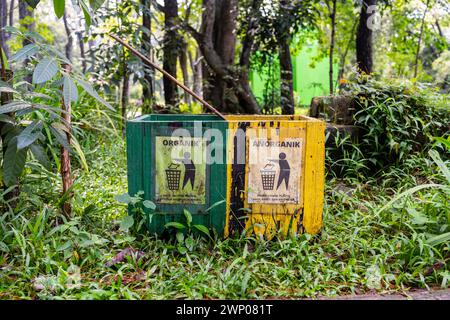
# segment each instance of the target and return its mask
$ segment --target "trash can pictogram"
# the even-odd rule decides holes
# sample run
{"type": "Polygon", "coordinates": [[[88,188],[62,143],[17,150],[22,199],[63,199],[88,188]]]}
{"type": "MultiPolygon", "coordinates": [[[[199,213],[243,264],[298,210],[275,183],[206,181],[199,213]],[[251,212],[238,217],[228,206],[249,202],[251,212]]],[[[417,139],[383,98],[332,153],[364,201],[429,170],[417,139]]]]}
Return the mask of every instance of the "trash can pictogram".
{"type": "Polygon", "coordinates": [[[166,179],[168,186],[169,190],[175,191],[179,190],[180,178],[181,174],[181,170],[178,169],[179,165],[177,164],[172,163],[165,171],[166,171],[166,179]]]}
{"type": "Polygon", "coordinates": [[[260,170],[262,182],[263,190],[273,190],[274,188],[274,184],[276,173],[275,169],[274,171],[273,169],[273,165],[271,164],[267,164],[264,168],[260,170]]]}

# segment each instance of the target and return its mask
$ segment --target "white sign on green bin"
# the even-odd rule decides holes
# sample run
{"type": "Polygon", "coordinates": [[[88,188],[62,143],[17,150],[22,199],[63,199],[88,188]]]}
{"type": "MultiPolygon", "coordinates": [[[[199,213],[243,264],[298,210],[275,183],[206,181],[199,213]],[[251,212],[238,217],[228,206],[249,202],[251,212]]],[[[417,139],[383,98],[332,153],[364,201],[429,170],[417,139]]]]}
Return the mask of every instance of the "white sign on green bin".
{"type": "Polygon", "coordinates": [[[156,175],[155,190],[156,202],[166,204],[205,204],[206,200],[206,165],[205,161],[206,151],[206,139],[201,138],[162,136],[157,136],[155,144],[156,175]]]}

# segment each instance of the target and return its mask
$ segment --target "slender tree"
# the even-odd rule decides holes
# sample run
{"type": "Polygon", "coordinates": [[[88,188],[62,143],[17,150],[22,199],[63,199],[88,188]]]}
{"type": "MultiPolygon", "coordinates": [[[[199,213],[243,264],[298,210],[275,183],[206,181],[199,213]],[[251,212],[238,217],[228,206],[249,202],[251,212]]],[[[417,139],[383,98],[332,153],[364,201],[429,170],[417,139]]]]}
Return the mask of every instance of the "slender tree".
{"type": "MultiPolygon", "coordinates": [[[[34,13],[33,8],[28,5],[27,1],[23,0],[18,0],[19,6],[19,19],[21,20],[21,24],[29,31],[33,31],[35,28],[34,13]]],[[[27,37],[23,39],[23,44],[24,46],[30,43],[30,41],[27,37]]]]}
{"type": "Polygon", "coordinates": [[[63,17],[63,21],[66,34],[67,38],[67,42],[65,46],[65,54],[69,61],[72,61],[73,41],[72,31],[70,28],[67,17],[67,11],[65,11],[63,17]]]}
{"type": "Polygon", "coordinates": [[[336,23],[336,22],[337,0],[332,0],[330,5],[329,1],[327,1],[327,5],[330,13],[331,27],[330,47],[329,52],[329,91],[330,95],[332,95],[334,91],[333,72],[333,59],[335,43],[336,23]]]}
{"type": "Polygon", "coordinates": [[[9,17],[9,26],[13,26],[14,24],[14,12],[15,4],[15,0],[10,0],[9,17]]]}
{"type": "Polygon", "coordinates": [[[189,62],[191,67],[192,72],[193,84],[193,90],[197,95],[202,96],[203,96],[202,87],[202,65],[203,57],[202,57],[198,48],[196,48],[195,54],[195,58],[193,55],[191,51],[188,51],[189,62]]]}
{"type": "Polygon", "coordinates": [[[421,23],[420,31],[418,40],[417,44],[417,48],[415,57],[414,68],[414,73],[413,77],[416,78],[417,76],[418,71],[419,57],[424,30],[425,23],[425,19],[428,11],[429,10],[430,0],[427,0],[426,2],[425,9],[422,16],[421,23]]]}
{"type": "MultiPolygon", "coordinates": [[[[194,38],[198,45],[204,59],[204,64],[202,70],[203,83],[208,85],[203,85],[203,94],[205,98],[221,111],[234,113],[238,112],[255,113],[260,113],[261,111],[248,83],[243,75],[240,71],[244,69],[248,69],[247,61],[251,60],[241,56],[249,54],[247,49],[242,51],[240,60],[245,62],[244,66],[241,62],[238,70],[234,64],[237,36],[236,28],[238,11],[238,0],[203,0],[202,5],[202,19],[199,31],[198,31],[187,23],[184,24],[186,28],[194,38]]],[[[246,28],[245,35],[249,42],[245,46],[252,47],[254,38],[253,31],[246,28]]]]}
{"type": "Polygon", "coordinates": [[[362,3],[360,13],[356,39],[356,49],[357,63],[359,71],[363,73],[369,74],[373,72],[373,43],[372,39],[373,37],[372,26],[369,25],[369,16],[374,13],[367,10],[377,5],[377,0],[363,0],[362,3]]]}
{"type": "MultiPolygon", "coordinates": [[[[188,47],[187,42],[183,39],[181,39],[181,47],[179,51],[179,60],[180,66],[182,73],[183,79],[183,83],[188,87],[190,87],[189,75],[188,70],[188,47]]],[[[191,103],[191,97],[188,93],[184,93],[184,99],[186,104],[190,105],[191,103]]]]}
{"type": "MultiPolygon", "coordinates": [[[[34,31],[35,27],[34,14],[33,8],[29,6],[27,2],[24,0],[18,0],[19,8],[19,18],[21,25],[22,25],[29,31],[34,31]]],[[[26,37],[24,37],[22,41],[22,45],[24,46],[29,45],[31,41],[26,37]]],[[[25,76],[25,80],[30,83],[32,82],[32,74],[25,76]]],[[[24,65],[28,65],[29,59],[24,60],[24,65]]]]}
{"type": "MultiPolygon", "coordinates": [[[[279,49],[280,73],[280,92],[282,112],[284,114],[294,114],[295,112],[294,90],[293,85],[293,72],[292,59],[290,50],[291,36],[290,32],[287,30],[288,26],[284,27],[278,29],[279,49]]],[[[296,9],[293,4],[288,0],[280,0],[280,13],[279,17],[281,20],[288,19],[292,15],[292,11],[296,9]]],[[[277,25],[282,26],[282,23],[277,25]]]]}
{"type": "Polygon", "coordinates": [[[0,0],[0,43],[2,44],[3,52],[4,50],[6,56],[9,57],[9,49],[7,45],[6,46],[7,37],[6,32],[2,29],[7,25],[8,19],[7,20],[8,14],[8,10],[7,1],[5,0],[0,0]]]}
{"type": "Polygon", "coordinates": [[[351,43],[353,43],[355,34],[355,30],[357,25],[357,20],[355,20],[351,29],[345,48],[343,52],[340,56],[339,63],[339,70],[337,78],[337,84],[344,76],[345,64],[347,56],[349,52],[351,43]]]}
{"type": "MultiPolygon", "coordinates": [[[[143,17],[142,24],[142,51],[152,60],[153,52],[151,40],[151,0],[141,0],[142,12],[143,17]]],[[[142,113],[150,113],[152,109],[152,106],[154,98],[154,72],[152,68],[145,67],[145,71],[144,78],[142,83],[143,87],[143,100],[142,113]]]]}
{"type": "Polygon", "coordinates": [[[83,36],[83,32],[80,30],[76,32],[77,39],[80,53],[80,58],[82,66],[82,72],[85,73],[87,69],[87,65],[86,58],[84,43],[83,36]]]}
{"type": "MultiPolygon", "coordinates": [[[[62,208],[63,214],[67,217],[71,217],[72,213],[72,208],[70,202],[70,200],[73,196],[71,189],[73,182],[72,172],[71,167],[71,159],[69,150],[63,146],[61,146],[61,154],[60,158],[61,160],[60,171],[62,180],[63,194],[63,198],[65,195],[65,199],[62,204],[62,208]]],[[[68,145],[72,144],[71,143],[71,101],[65,101],[63,97],[61,102],[62,111],[61,116],[64,121],[65,126],[67,131],[65,132],[68,145]]],[[[63,67],[66,73],[71,73],[71,66],[66,64],[63,67]]]]}
{"type": "MultiPolygon", "coordinates": [[[[180,39],[178,29],[178,7],[177,0],[164,0],[164,6],[163,10],[164,14],[164,21],[165,31],[163,43],[163,68],[173,76],[176,77],[177,71],[177,61],[179,54],[179,43],[180,39]]],[[[176,84],[169,79],[165,77],[163,79],[165,101],[167,105],[174,106],[178,105],[179,101],[176,84]]]]}

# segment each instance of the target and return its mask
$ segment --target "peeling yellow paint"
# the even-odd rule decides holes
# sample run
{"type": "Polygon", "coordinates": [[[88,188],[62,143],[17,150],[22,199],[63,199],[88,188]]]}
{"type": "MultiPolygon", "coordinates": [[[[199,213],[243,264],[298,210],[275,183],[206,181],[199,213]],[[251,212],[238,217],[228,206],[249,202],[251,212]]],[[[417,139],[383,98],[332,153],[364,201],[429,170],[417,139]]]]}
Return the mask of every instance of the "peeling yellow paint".
{"type": "Polygon", "coordinates": [[[226,221],[224,233],[226,238],[229,234],[230,211],[230,203],[232,187],[232,169],[234,146],[233,138],[241,123],[247,123],[246,140],[245,190],[242,194],[244,205],[244,210],[248,211],[248,217],[245,223],[245,229],[270,240],[278,231],[284,235],[297,233],[302,213],[303,213],[302,226],[305,231],[312,234],[318,233],[322,225],[322,216],[324,193],[325,125],[322,121],[302,115],[296,116],[246,116],[232,115],[226,117],[229,124],[229,132],[227,154],[228,159],[227,170],[227,204],[226,221]],[[302,153],[302,162],[299,182],[300,198],[298,204],[272,204],[248,203],[248,181],[249,167],[248,142],[252,133],[258,137],[266,134],[269,139],[276,135],[280,141],[290,138],[301,138],[304,142],[302,153]],[[273,128],[277,130],[266,130],[273,128]]]}

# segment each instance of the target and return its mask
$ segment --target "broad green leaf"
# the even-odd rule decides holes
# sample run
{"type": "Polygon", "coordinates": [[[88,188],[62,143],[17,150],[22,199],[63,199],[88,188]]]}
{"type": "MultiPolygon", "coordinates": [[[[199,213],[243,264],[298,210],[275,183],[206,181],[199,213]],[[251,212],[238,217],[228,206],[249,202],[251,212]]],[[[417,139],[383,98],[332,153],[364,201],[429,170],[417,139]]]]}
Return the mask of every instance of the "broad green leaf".
{"type": "Polygon", "coordinates": [[[120,226],[120,229],[125,230],[127,230],[133,226],[134,222],[134,218],[132,216],[128,215],[122,219],[120,226]]]}
{"type": "Polygon", "coordinates": [[[38,162],[49,171],[51,170],[51,164],[46,152],[42,146],[34,143],[30,145],[30,149],[32,153],[38,162]]]}
{"type": "Polygon", "coordinates": [[[24,95],[24,96],[34,98],[39,98],[47,100],[55,100],[52,97],[46,94],[41,93],[37,92],[26,92],[24,95]]]}
{"type": "Polygon", "coordinates": [[[169,228],[172,227],[178,229],[185,229],[185,226],[183,224],[176,222],[170,222],[165,224],[165,228],[169,228]]]}
{"type": "Polygon", "coordinates": [[[400,199],[404,197],[409,196],[423,189],[430,188],[435,188],[450,191],[450,187],[448,186],[443,185],[439,184],[423,184],[409,189],[397,195],[380,209],[374,214],[378,215],[383,211],[390,207],[394,203],[400,199]]]}
{"type": "Polygon", "coordinates": [[[177,240],[179,243],[183,243],[184,241],[184,236],[183,232],[177,232],[176,235],[177,240]]]}
{"type": "Polygon", "coordinates": [[[80,161],[83,167],[86,171],[87,172],[89,172],[89,170],[87,162],[83,151],[80,145],[73,135],[72,137],[72,144],[74,147],[80,159],[80,161]]]}
{"type": "Polygon", "coordinates": [[[144,200],[143,202],[143,206],[151,210],[155,210],[156,208],[156,206],[154,202],[148,200],[144,200]]]}
{"type": "Polygon", "coordinates": [[[19,28],[11,26],[5,26],[3,29],[5,32],[20,36],[23,34],[21,30],[19,28]]]}
{"type": "Polygon", "coordinates": [[[0,251],[6,252],[6,253],[10,252],[10,250],[8,246],[3,242],[0,241],[0,251]]]}
{"type": "Polygon", "coordinates": [[[65,124],[58,122],[54,122],[53,121],[52,126],[55,128],[61,131],[62,132],[70,133],[69,129],[67,128],[65,124]]]}
{"type": "Polygon", "coordinates": [[[125,194],[122,194],[114,196],[115,200],[122,203],[128,204],[130,203],[132,199],[130,195],[127,193],[123,193],[125,194]]]}
{"type": "Polygon", "coordinates": [[[44,83],[48,81],[54,77],[58,71],[58,63],[52,58],[45,58],[39,62],[35,68],[34,72],[33,73],[33,77],[32,82],[36,84],[44,83]]]}
{"type": "Polygon", "coordinates": [[[22,131],[17,138],[17,149],[21,149],[25,148],[29,146],[36,141],[37,138],[41,135],[42,123],[40,120],[35,120],[23,130],[22,131]]]}
{"type": "Polygon", "coordinates": [[[9,116],[4,114],[0,114],[0,122],[8,123],[10,124],[14,124],[15,122],[13,118],[9,116]]]}
{"type": "Polygon", "coordinates": [[[446,139],[445,139],[442,137],[434,137],[434,140],[438,142],[439,143],[443,144],[448,151],[450,151],[450,136],[446,139]]]}
{"type": "Polygon", "coordinates": [[[185,241],[184,242],[186,248],[190,251],[192,251],[194,247],[195,243],[194,239],[193,238],[191,234],[190,236],[186,237],[185,241]]]}
{"type": "MultiPolygon", "coordinates": [[[[0,47],[0,54],[2,55],[2,59],[3,59],[5,65],[5,69],[7,70],[11,69],[9,67],[8,60],[4,51],[3,48],[0,47]]],[[[0,66],[0,67],[4,67],[2,66],[0,66]]]]}
{"type": "Polygon", "coordinates": [[[46,39],[41,35],[37,32],[33,30],[27,30],[24,34],[25,37],[30,38],[36,42],[41,44],[39,45],[42,46],[42,43],[46,42],[46,39]]]}
{"type": "Polygon", "coordinates": [[[64,251],[72,247],[72,242],[69,240],[64,243],[60,245],[56,248],[56,251],[64,251]]]}
{"type": "Polygon", "coordinates": [[[437,236],[435,236],[426,240],[427,244],[432,245],[430,246],[435,246],[442,243],[446,242],[450,242],[450,232],[448,232],[437,236]]]}
{"type": "Polygon", "coordinates": [[[49,127],[55,137],[59,143],[61,145],[68,150],[70,151],[68,152],[72,152],[72,150],[67,140],[67,137],[66,132],[61,130],[55,123],[52,123],[49,127]]]}
{"type": "Polygon", "coordinates": [[[22,48],[16,53],[11,57],[11,61],[20,62],[28,58],[38,52],[38,46],[34,44],[28,44],[22,48]]]}
{"type": "Polygon", "coordinates": [[[194,225],[192,226],[206,235],[211,238],[211,236],[209,230],[206,226],[202,225],[194,225]]]}
{"type": "Polygon", "coordinates": [[[79,4],[83,12],[84,17],[86,22],[86,25],[89,27],[91,25],[92,21],[91,14],[89,9],[86,4],[85,4],[83,0],[80,0],[79,4]]]}
{"type": "Polygon", "coordinates": [[[438,166],[445,177],[449,185],[450,185],[450,170],[446,164],[443,161],[436,150],[429,150],[429,154],[438,166]]]}
{"type": "Polygon", "coordinates": [[[30,103],[22,101],[16,101],[3,105],[0,106],[0,114],[10,113],[13,112],[17,112],[17,111],[31,108],[32,106],[30,103]]]}
{"type": "Polygon", "coordinates": [[[187,252],[187,248],[181,245],[180,244],[177,248],[180,254],[186,254],[187,252]]]}
{"type": "Polygon", "coordinates": [[[226,202],[225,198],[224,200],[222,200],[215,202],[215,203],[205,210],[207,212],[220,205],[226,202]]]}
{"type": "Polygon", "coordinates": [[[69,76],[65,75],[63,78],[63,93],[64,101],[65,103],[72,102],[76,102],[78,98],[78,92],[77,87],[73,81],[69,76]]]}
{"type": "Polygon", "coordinates": [[[0,92],[11,93],[15,93],[17,94],[18,92],[12,88],[8,87],[0,86],[0,92]]]}
{"type": "Polygon", "coordinates": [[[186,219],[187,225],[190,226],[192,221],[192,216],[190,212],[186,209],[183,210],[184,214],[184,215],[186,219]]]}
{"type": "Polygon", "coordinates": [[[427,216],[419,212],[413,208],[407,208],[406,210],[410,215],[412,219],[411,218],[411,223],[414,224],[418,225],[422,225],[427,223],[430,222],[430,221],[427,216]]]}
{"type": "Polygon", "coordinates": [[[65,7],[65,0],[53,0],[53,4],[55,13],[58,18],[60,18],[64,15],[65,7]]]}
{"type": "Polygon", "coordinates": [[[89,0],[90,7],[95,11],[97,10],[102,6],[105,1],[106,0],[89,0]]]}
{"type": "Polygon", "coordinates": [[[37,6],[40,2],[40,0],[25,0],[26,3],[33,8],[36,8],[37,6]]]}
{"type": "Polygon", "coordinates": [[[25,165],[27,153],[27,148],[19,150],[17,148],[17,136],[8,143],[5,153],[3,161],[4,181],[7,186],[11,186],[17,183],[18,178],[21,174],[25,165]]]}
{"type": "MultiPolygon", "coordinates": [[[[55,46],[51,45],[42,44],[41,47],[42,45],[45,49],[47,51],[51,54],[53,54],[56,56],[64,63],[71,65],[70,59],[69,61],[66,56],[66,55],[58,50],[55,46]]],[[[45,41],[44,39],[43,41],[45,41]]]]}
{"type": "Polygon", "coordinates": [[[108,108],[113,111],[115,111],[113,107],[106,101],[101,97],[99,95],[92,87],[89,83],[83,80],[79,79],[75,79],[80,86],[91,96],[108,108]]]}

